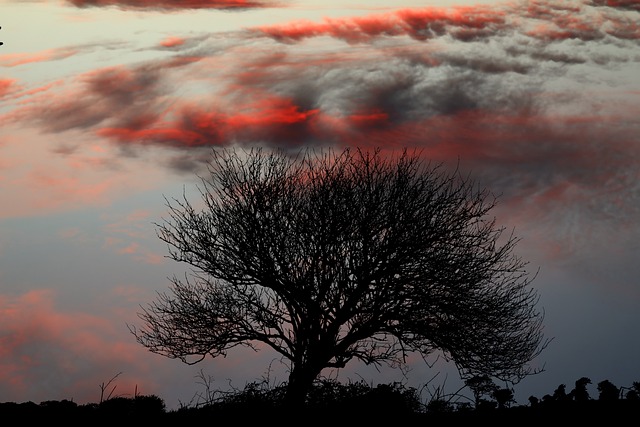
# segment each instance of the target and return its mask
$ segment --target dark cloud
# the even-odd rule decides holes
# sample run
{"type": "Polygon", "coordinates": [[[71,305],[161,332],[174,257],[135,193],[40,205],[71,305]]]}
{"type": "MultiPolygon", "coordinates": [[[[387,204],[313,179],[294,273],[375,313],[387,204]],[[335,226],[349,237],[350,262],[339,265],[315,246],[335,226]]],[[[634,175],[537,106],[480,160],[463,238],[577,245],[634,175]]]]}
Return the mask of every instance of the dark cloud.
{"type": "Polygon", "coordinates": [[[60,132],[76,129],[90,129],[105,122],[116,122],[134,128],[144,127],[155,121],[159,113],[160,104],[150,105],[145,102],[146,99],[159,97],[161,93],[158,71],[151,67],[142,66],[137,68],[115,67],[97,70],[78,77],[79,93],[63,93],[56,96],[48,95],[41,97],[39,101],[24,112],[49,132],[60,132]]]}
{"type": "Polygon", "coordinates": [[[544,46],[537,46],[533,44],[513,44],[515,45],[505,47],[505,52],[510,55],[517,57],[522,56],[527,56],[536,62],[543,61],[550,61],[555,63],[572,65],[577,64],[583,64],[589,61],[589,57],[586,55],[575,50],[561,51],[548,49],[544,46]]]}
{"type": "MultiPolygon", "coordinates": [[[[541,207],[555,202],[551,196],[561,194],[563,200],[570,200],[564,188],[596,187],[629,172],[636,159],[635,130],[629,109],[613,108],[595,92],[580,92],[577,85],[561,89],[561,79],[583,74],[587,64],[595,70],[613,60],[622,63],[635,52],[626,37],[612,54],[609,45],[616,27],[619,34],[633,34],[638,26],[618,9],[537,0],[516,6],[476,7],[452,9],[411,9],[356,18],[328,19],[321,23],[299,23],[226,34],[225,39],[200,36],[194,39],[168,38],[159,44],[179,52],[174,56],[133,66],[102,69],[80,76],[73,89],[41,98],[16,115],[49,131],[86,130],[127,149],[161,146],[177,152],[167,164],[177,172],[199,167],[201,150],[214,146],[262,144],[294,148],[306,145],[419,146],[433,159],[456,163],[458,159],[515,201],[523,194],[533,194],[541,207]],[[352,44],[336,43],[333,50],[310,50],[305,44],[305,39],[327,35],[352,44]],[[588,176],[603,182],[585,182],[584,171],[594,167],[593,159],[605,159],[612,172],[588,176]],[[617,156],[621,149],[631,151],[630,156],[617,156]],[[461,37],[461,31],[470,31],[474,37],[461,37]],[[442,39],[440,44],[430,43],[435,36],[442,39]]],[[[608,91],[620,84],[616,79],[603,83],[608,91]]]]}
{"type": "Polygon", "coordinates": [[[626,10],[640,11],[640,2],[637,0],[593,0],[586,3],[595,6],[601,6],[626,10]]]}
{"type": "Polygon", "coordinates": [[[182,152],[176,155],[171,156],[166,162],[166,166],[177,173],[186,174],[190,176],[195,172],[193,171],[201,172],[199,171],[205,172],[207,163],[210,159],[210,153],[209,149],[204,149],[200,152],[194,151],[188,153],[182,152]]]}
{"type": "Polygon", "coordinates": [[[263,1],[239,0],[136,0],[67,0],[67,2],[77,7],[83,8],[90,7],[104,7],[115,6],[124,9],[147,10],[163,10],[170,11],[194,9],[244,10],[258,8],[277,7],[282,4],[267,0],[263,1]]]}

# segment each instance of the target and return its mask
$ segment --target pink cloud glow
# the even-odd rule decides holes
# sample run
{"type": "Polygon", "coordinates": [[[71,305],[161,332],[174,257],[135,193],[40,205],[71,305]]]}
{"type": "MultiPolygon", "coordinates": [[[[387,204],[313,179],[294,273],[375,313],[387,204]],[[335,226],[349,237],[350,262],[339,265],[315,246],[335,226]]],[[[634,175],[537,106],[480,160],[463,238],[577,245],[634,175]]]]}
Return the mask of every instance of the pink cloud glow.
{"type": "Polygon", "coordinates": [[[77,54],[78,50],[74,48],[71,47],[67,48],[51,49],[33,53],[17,53],[0,55],[0,66],[9,67],[14,67],[37,62],[44,62],[64,59],[77,54]]]}
{"type": "Polygon", "coordinates": [[[0,79],[0,98],[4,98],[6,96],[15,88],[16,84],[16,80],[14,79],[0,79]]]}
{"type": "MultiPolygon", "coordinates": [[[[55,306],[55,294],[46,290],[34,290],[18,296],[0,295],[0,315],[3,319],[0,336],[0,392],[1,400],[19,402],[39,396],[44,400],[52,398],[65,398],[90,402],[99,402],[99,384],[104,381],[108,372],[114,372],[117,366],[129,366],[136,363],[137,354],[142,352],[134,342],[122,340],[122,334],[116,330],[121,324],[109,319],[90,314],[59,311],[55,306]],[[33,391],[33,384],[45,380],[49,388],[33,391]]],[[[124,378],[119,385],[132,392],[136,382],[144,388],[146,382],[141,378],[124,378]]]]}
{"type": "Polygon", "coordinates": [[[168,37],[166,38],[159,43],[163,47],[170,48],[180,46],[184,44],[185,43],[185,39],[178,37],[168,37]]]}

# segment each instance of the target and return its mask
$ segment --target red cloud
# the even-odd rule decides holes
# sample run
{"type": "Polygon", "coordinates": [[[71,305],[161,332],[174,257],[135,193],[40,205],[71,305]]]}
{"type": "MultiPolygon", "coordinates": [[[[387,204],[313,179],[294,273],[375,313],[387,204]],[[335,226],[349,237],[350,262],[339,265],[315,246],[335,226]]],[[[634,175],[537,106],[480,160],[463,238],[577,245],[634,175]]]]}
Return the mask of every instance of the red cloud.
{"type": "Polygon", "coordinates": [[[167,37],[167,38],[161,41],[160,44],[163,47],[171,48],[183,45],[185,43],[185,39],[178,37],[167,37]]]}
{"type": "Polygon", "coordinates": [[[20,53],[0,55],[0,66],[11,67],[37,62],[41,62],[64,59],[74,55],[78,53],[78,50],[74,48],[69,47],[67,48],[51,49],[34,53],[20,53]]]}
{"type": "Polygon", "coordinates": [[[389,13],[366,16],[335,19],[325,18],[323,23],[315,23],[307,21],[299,21],[284,25],[259,27],[255,30],[275,39],[284,42],[298,41],[305,38],[321,36],[328,36],[344,40],[350,43],[362,42],[375,37],[407,35],[418,40],[425,40],[449,34],[458,39],[467,40],[487,35],[486,31],[496,32],[508,27],[503,11],[483,6],[448,8],[403,9],[389,13]]]}
{"type": "Polygon", "coordinates": [[[14,79],[0,79],[0,98],[2,98],[9,94],[12,90],[13,87],[15,87],[16,80],[14,79]]]}
{"type": "Polygon", "coordinates": [[[189,105],[182,107],[174,121],[160,121],[144,128],[118,127],[104,127],[96,131],[99,135],[115,139],[119,142],[165,144],[186,147],[227,144],[231,141],[254,141],[275,140],[288,141],[298,138],[304,139],[307,135],[311,134],[310,127],[318,110],[303,111],[289,99],[271,96],[243,106],[236,106],[238,113],[224,113],[215,108],[205,109],[201,107],[189,105]]]}
{"type": "Polygon", "coordinates": [[[66,0],[70,3],[77,7],[103,7],[116,6],[125,9],[155,9],[170,10],[193,9],[246,9],[272,7],[276,4],[263,1],[239,0],[66,0]]]}
{"type": "MultiPolygon", "coordinates": [[[[307,38],[326,36],[343,40],[349,43],[362,43],[378,37],[391,36],[408,36],[418,40],[426,40],[447,35],[461,41],[471,41],[497,35],[505,31],[522,31],[530,36],[550,41],[569,39],[589,41],[602,39],[607,34],[622,38],[636,39],[640,37],[640,31],[637,19],[616,17],[593,11],[589,14],[583,13],[584,4],[569,4],[553,2],[539,1],[512,7],[509,11],[506,6],[490,8],[484,5],[449,8],[423,8],[403,9],[388,13],[365,16],[333,19],[325,18],[323,22],[299,21],[283,25],[257,27],[252,30],[282,42],[297,42],[307,38]],[[512,15],[519,15],[539,22],[532,29],[527,31],[520,27],[523,23],[513,19],[512,15]],[[609,27],[603,26],[605,22],[609,22],[609,27]]],[[[639,1],[602,1],[611,7],[640,10],[639,1]]]]}

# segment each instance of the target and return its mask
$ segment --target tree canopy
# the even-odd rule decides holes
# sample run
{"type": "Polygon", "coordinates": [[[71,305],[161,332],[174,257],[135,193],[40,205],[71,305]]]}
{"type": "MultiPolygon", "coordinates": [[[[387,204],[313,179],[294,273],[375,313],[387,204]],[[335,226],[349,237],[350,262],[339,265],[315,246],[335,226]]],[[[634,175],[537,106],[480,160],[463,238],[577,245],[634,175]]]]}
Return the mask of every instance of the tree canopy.
{"type": "Polygon", "coordinates": [[[158,292],[158,299],[139,312],[143,327],[130,327],[138,342],[153,352],[190,363],[222,355],[235,346],[267,345],[290,362],[289,399],[300,403],[323,368],[339,368],[356,359],[368,364],[403,365],[408,352],[417,352],[425,357],[438,350],[455,363],[464,379],[484,375],[514,383],[534,372],[529,364],[547,345],[542,333],[543,314],[537,310],[538,296],[532,286],[526,262],[513,253],[518,239],[488,215],[498,199],[457,171],[447,173],[441,164],[434,165],[408,150],[386,156],[379,150],[358,149],[303,151],[296,155],[256,148],[248,150],[215,149],[199,188],[204,207],[198,209],[185,197],[166,200],[170,216],[157,226],[158,237],[169,245],[169,257],[192,267],[183,279],[171,279],[170,293],[158,292]]]}

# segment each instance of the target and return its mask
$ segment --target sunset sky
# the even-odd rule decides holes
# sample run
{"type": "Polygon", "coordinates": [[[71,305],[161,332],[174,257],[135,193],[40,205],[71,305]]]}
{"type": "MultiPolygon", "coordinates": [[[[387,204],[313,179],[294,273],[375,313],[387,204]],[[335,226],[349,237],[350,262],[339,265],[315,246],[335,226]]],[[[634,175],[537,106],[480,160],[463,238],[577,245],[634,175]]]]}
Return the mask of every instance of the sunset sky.
{"type": "MultiPolygon", "coordinates": [[[[570,390],[581,376],[592,379],[591,396],[597,398],[596,384],[604,379],[628,388],[640,375],[640,0],[545,1],[291,0],[0,0],[0,167],[0,403],[70,399],[79,403],[98,402],[102,385],[115,376],[115,395],[154,394],[163,398],[170,410],[189,403],[202,388],[200,373],[212,379],[211,388],[241,387],[266,375],[273,384],[287,380],[285,364],[270,350],[233,352],[227,357],[191,366],[151,353],[135,341],[126,324],[138,324],[137,311],[169,287],[168,276],[181,275],[189,268],[168,259],[167,246],[157,238],[155,225],[168,215],[164,197],[180,197],[184,191],[197,204],[197,173],[202,173],[212,147],[281,147],[293,149],[332,147],[420,148],[427,159],[461,169],[498,196],[497,222],[521,237],[515,252],[528,262],[545,316],[545,336],[554,340],[533,364],[545,371],[514,386],[516,401],[526,405],[528,397],[551,394],[560,383],[570,390]]],[[[352,365],[337,373],[339,379],[384,383],[398,380],[417,388],[429,383],[454,393],[460,384],[453,367],[440,363],[431,368],[415,356],[406,380],[397,371],[352,365]]]]}

